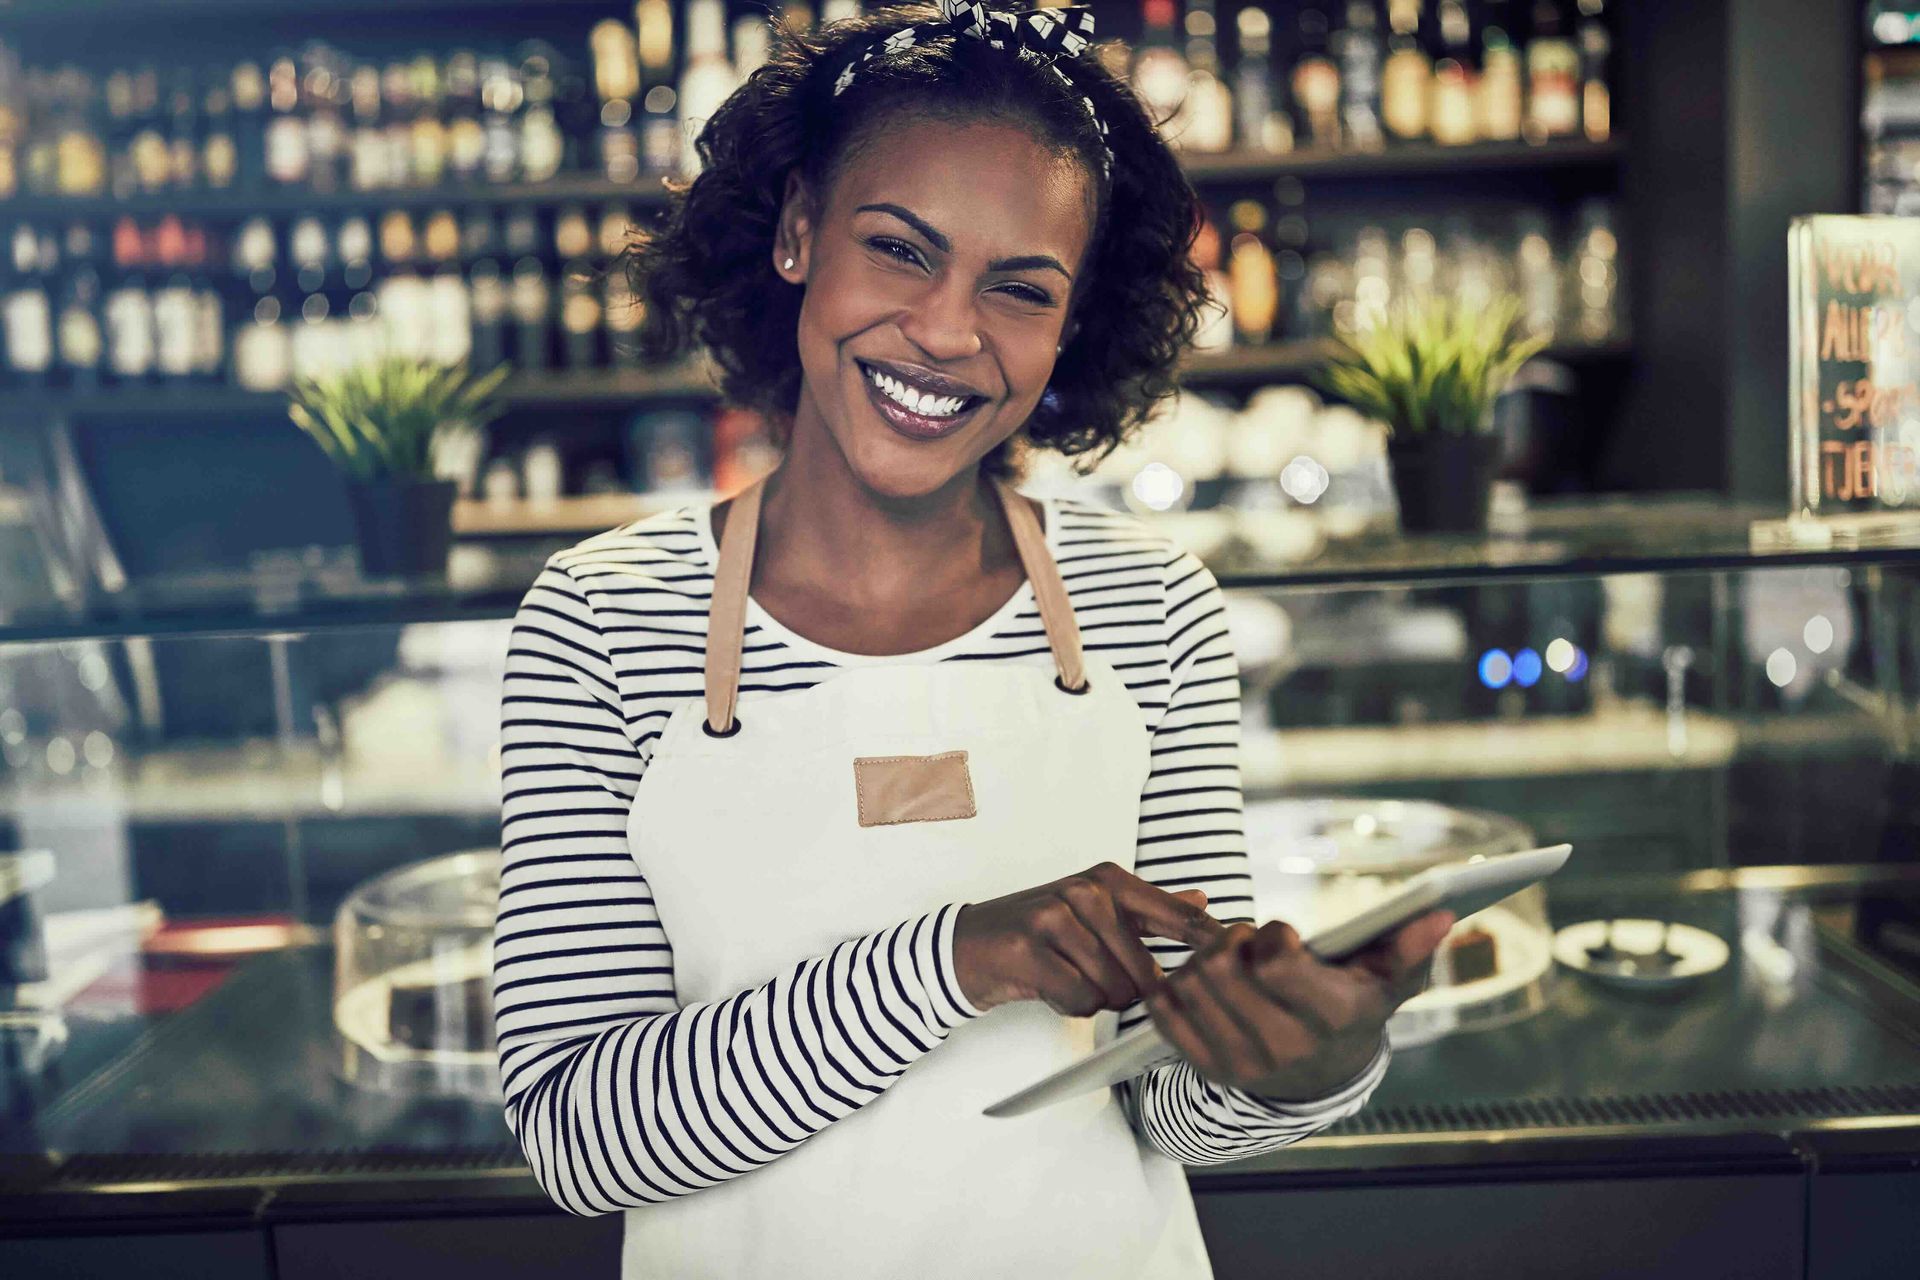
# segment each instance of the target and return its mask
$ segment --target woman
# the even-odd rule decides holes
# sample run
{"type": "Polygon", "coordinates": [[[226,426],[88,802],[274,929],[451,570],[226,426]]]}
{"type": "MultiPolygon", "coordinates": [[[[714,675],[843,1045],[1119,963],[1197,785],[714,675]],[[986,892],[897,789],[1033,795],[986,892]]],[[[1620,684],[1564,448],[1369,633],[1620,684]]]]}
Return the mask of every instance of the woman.
{"type": "Polygon", "coordinates": [[[1429,915],[1350,964],[1320,965],[1284,923],[1252,928],[1237,765],[1239,688],[1218,585],[1201,564],[1131,518],[1073,498],[1034,504],[1011,487],[1023,450],[1109,451],[1165,393],[1204,297],[1188,257],[1196,200],[1134,97],[1086,56],[1086,14],[1006,15],[948,2],[946,10],[893,9],[790,40],[708,123],[699,141],[705,168],[632,261],[656,354],[699,340],[718,360],[729,396],[767,410],[786,434],[780,467],[729,501],[681,508],[590,538],[550,560],[516,617],[503,697],[504,861],[494,980],[507,1115],[543,1188],[572,1213],[625,1211],[627,1276],[1125,1276],[1196,1280],[1211,1274],[1180,1164],[1236,1159],[1294,1141],[1361,1107],[1387,1067],[1386,1016],[1418,989],[1448,917],[1429,915]],[[980,1109],[1150,1016],[1185,1057],[1127,1084],[1004,1121],[980,1109]]]}

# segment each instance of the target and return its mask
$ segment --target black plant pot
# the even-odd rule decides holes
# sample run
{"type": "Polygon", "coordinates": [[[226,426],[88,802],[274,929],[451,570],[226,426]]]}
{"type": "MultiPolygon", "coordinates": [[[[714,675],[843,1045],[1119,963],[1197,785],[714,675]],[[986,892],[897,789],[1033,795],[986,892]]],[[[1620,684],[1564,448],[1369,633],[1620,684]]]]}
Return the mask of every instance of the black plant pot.
{"type": "Polygon", "coordinates": [[[1408,533],[1442,532],[1486,532],[1491,482],[1499,459],[1500,437],[1486,432],[1470,434],[1401,432],[1389,437],[1387,444],[1389,465],[1400,507],[1402,531],[1408,533]]]}
{"type": "Polygon", "coordinates": [[[452,542],[451,512],[458,484],[451,480],[384,479],[371,481],[349,481],[347,485],[357,533],[362,572],[365,576],[445,576],[452,542]]]}

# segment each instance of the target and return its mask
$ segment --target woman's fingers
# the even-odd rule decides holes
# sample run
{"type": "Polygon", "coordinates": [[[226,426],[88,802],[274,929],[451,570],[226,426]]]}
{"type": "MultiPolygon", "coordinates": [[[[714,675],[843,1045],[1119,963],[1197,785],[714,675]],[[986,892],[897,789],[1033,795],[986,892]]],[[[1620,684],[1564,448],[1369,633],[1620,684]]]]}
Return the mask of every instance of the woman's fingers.
{"type": "Polygon", "coordinates": [[[1182,1009],[1196,1030],[1214,1046],[1216,1058],[1241,1077],[1264,1075],[1276,1066],[1262,1028],[1249,1016],[1257,1007],[1271,1003],[1252,984],[1245,971],[1244,948],[1254,935],[1251,925],[1237,924],[1228,928],[1220,944],[1191,958],[1169,985],[1176,987],[1182,1009]]]}
{"type": "Polygon", "coordinates": [[[1063,899],[1061,912],[1048,917],[1044,935],[1048,944],[1101,995],[1101,1008],[1123,1008],[1135,1001],[1141,988],[1105,942],[1075,913],[1074,908],[1063,899]]]}
{"type": "Polygon", "coordinates": [[[1086,930],[1105,948],[1113,963],[1120,967],[1130,979],[1131,987],[1126,1003],[1131,1003],[1161,979],[1162,973],[1160,967],[1129,922],[1124,920],[1110,893],[1103,887],[1087,881],[1071,881],[1063,890],[1065,898],[1086,930]]]}
{"type": "Polygon", "coordinates": [[[1225,927],[1204,909],[1204,894],[1197,904],[1191,897],[1168,892],[1111,863],[1105,863],[1092,869],[1091,876],[1111,894],[1119,910],[1139,935],[1162,937],[1198,948],[1209,945],[1220,937],[1225,927]]]}

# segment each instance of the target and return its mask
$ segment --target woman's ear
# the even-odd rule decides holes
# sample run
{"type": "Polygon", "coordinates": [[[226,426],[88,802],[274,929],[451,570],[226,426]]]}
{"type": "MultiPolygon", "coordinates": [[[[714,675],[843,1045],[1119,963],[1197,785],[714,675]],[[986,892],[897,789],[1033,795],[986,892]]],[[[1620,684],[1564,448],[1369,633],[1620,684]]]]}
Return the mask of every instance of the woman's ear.
{"type": "Polygon", "coordinates": [[[808,274],[813,217],[811,195],[796,168],[788,174],[772,250],[772,262],[776,274],[791,284],[803,284],[808,274]]]}

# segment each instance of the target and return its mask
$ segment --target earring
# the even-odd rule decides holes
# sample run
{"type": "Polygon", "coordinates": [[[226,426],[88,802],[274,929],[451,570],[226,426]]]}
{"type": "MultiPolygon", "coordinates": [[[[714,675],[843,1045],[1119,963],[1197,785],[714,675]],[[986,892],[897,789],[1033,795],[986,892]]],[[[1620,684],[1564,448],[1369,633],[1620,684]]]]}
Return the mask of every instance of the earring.
{"type": "Polygon", "coordinates": [[[790,256],[785,259],[783,265],[783,269],[791,270],[794,265],[794,258],[790,256]]]}

